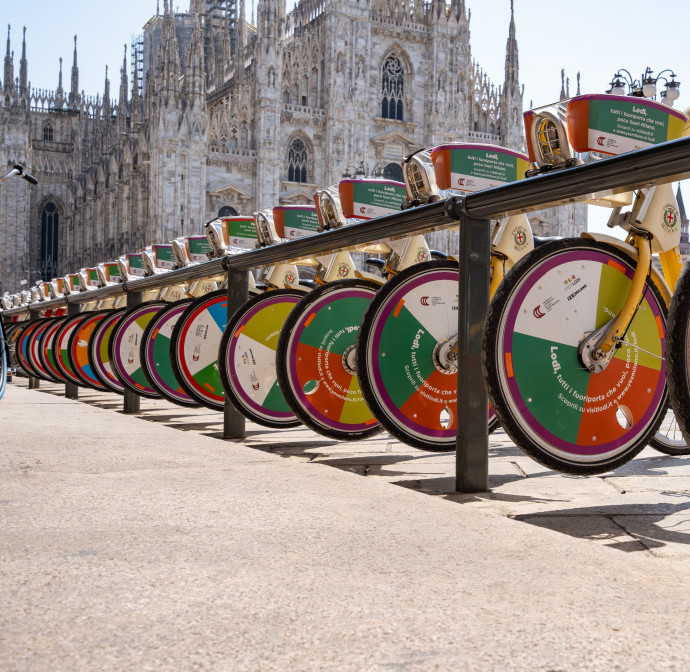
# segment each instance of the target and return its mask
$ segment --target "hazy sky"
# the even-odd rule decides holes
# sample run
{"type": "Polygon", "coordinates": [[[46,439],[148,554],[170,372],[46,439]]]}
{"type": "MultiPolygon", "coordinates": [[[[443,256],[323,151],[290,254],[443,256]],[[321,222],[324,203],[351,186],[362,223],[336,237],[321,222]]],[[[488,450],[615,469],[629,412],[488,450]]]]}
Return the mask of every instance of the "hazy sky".
{"type": "MultiPolygon", "coordinates": [[[[687,56],[687,37],[690,26],[690,2],[686,0],[657,0],[652,4],[638,0],[580,0],[576,3],[559,0],[514,0],[521,80],[525,88],[525,110],[531,103],[538,107],[556,100],[560,92],[562,67],[570,79],[571,96],[575,93],[577,71],[581,72],[581,93],[604,92],[615,70],[626,67],[638,80],[648,65],[656,73],[672,67],[683,84],[675,108],[681,110],[690,105],[690,63],[687,56]]],[[[117,95],[124,43],[129,46],[132,35],[140,33],[144,24],[156,11],[156,0],[119,0],[115,2],[76,0],[34,0],[30,2],[0,0],[0,25],[10,24],[12,48],[15,53],[15,76],[19,72],[22,26],[27,28],[28,76],[34,87],[55,89],[58,81],[59,57],[63,57],[63,87],[69,89],[74,33],[78,35],[80,87],[88,95],[102,94],[105,68],[108,64],[113,96],[117,95]]],[[[506,43],[510,14],[510,0],[465,0],[471,15],[470,27],[472,55],[496,85],[503,83],[506,43]]],[[[175,5],[180,12],[188,9],[188,0],[179,0],[175,5]]],[[[247,11],[251,12],[252,0],[246,0],[247,11]]],[[[288,9],[295,4],[288,0],[288,9]]]]}

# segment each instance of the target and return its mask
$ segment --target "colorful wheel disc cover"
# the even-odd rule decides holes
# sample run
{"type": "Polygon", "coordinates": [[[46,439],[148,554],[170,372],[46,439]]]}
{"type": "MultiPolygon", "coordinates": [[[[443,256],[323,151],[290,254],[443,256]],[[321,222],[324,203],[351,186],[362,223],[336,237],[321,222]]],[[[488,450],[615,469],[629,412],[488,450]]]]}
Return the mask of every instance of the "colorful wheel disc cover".
{"type": "Polygon", "coordinates": [[[222,410],[225,402],[225,397],[218,368],[218,354],[220,342],[227,323],[227,294],[222,291],[205,296],[199,303],[195,302],[187,308],[188,313],[179,318],[176,327],[177,336],[172,345],[175,350],[177,372],[185,384],[186,391],[201,403],[211,408],[222,410]]]}
{"type": "Polygon", "coordinates": [[[40,355],[41,361],[45,368],[53,377],[62,382],[66,382],[65,376],[61,372],[56,363],[56,337],[59,330],[65,322],[65,318],[57,318],[48,326],[41,342],[41,350],[40,355]]]}
{"type": "Polygon", "coordinates": [[[362,395],[357,375],[345,367],[343,360],[354,348],[360,324],[365,312],[375,293],[374,289],[352,287],[326,293],[311,304],[300,315],[292,330],[288,348],[285,356],[292,393],[301,406],[317,425],[343,432],[359,432],[378,428],[379,424],[373,416],[362,395]]]}
{"type": "Polygon", "coordinates": [[[75,330],[70,338],[70,356],[73,370],[77,376],[82,379],[82,382],[96,389],[101,390],[107,389],[95,375],[89,362],[88,353],[88,349],[89,341],[96,328],[108,314],[101,312],[90,315],[81,322],[75,330]]]}
{"type": "Polygon", "coordinates": [[[115,375],[109,355],[109,345],[114,329],[125,311],[120,310],[105,317],[95,329],[89,341],[89,361],[94,374],[105,386],[118,393],[123,393],[125,388],[115,375]]]}
{"type": "Polygon", "coordinates": [[[19,337],[17,348],[17,358],[22,367],[32,376],[38,376],[38,371],[34,368],[30,350],[31,337],[39,326],[38,322],[28,324],[19,337]]]}
{"type": "Polygon", "coordinates": [[[397,425],[403,426],[407,432],[422,439],[432,438],[451,443],[457,439],[457,373],[441,371],[435,364],[435,353],[438,345],[458,334],[458,271],[451,269],[429,269],[411,278],[390,295],[375,320],[366,362],[367,370],[379,401],[397,425]]]}
{"type": "Polygon", "coordinates": [[[45,320],[35,328],[29,337],[27,349],[31,364],[39,375],[43,378],[49,380],[54,380],[53,377],[43,364],[40,358],[40,350],[43,336],[50,325],[49,320],[45,320]]]}
{"type": "Polygon", "coordinates": [[[652,294],[648,291],[628,330],[625,340],[603,372],[591,373],[581,365],[577,348],[584,336],[603,326],[620,312],[631,284],[634,269],[611,255],[593,250],[572,250],[555,255],[537,267],[520,286],[512,300],[500,334],[501,372],[507,386],[512,410],[549,451],[566,459],[576,456],[580,461],[608,459],[625,450],[639,423],[649,423],[660,406],[665,386],[665,345],[664,318],[655,300],[648,300],[652,294]]]}
{"type": "Polygon", "coordinates": [[[56,336],[55,350],[57,354],[56,363],[58,367],[66,378],[71,382],[78,385],[83,385],[83,382],[75,375],[69,356],[69,340],[73,332],[78,326],[87,316],[85,315],[77,315],[67,319],[58,332],[56,336]]]}
{"type": "Polygon", "coordinates": [[[150,380],[161,394],[185,405],[196,405],[196,401],[186,394],[175,377],[170,356],[170,346],[173,329],[179,318],[189,305],[189,301],[182,301],[180,305],[172,304],[161,314],[155,315],[152,319],[150,326],[153,330],[145,341],[145,359],[143,363],[150,380]]]}
{"type": "Polygon", "coordinates": [[[243,406],[270,422],[300,424],[287,403],[278,383],[276,367],[276,350],[281,329],[289,314],[302,297],[302,294],[281,293],[275,296],[267,296],[250,307],[235,326],[229,340],[223,365],[233,392],[243,406]]]}
{"type": "Polygon", "coordinates": [[[142,396],[156,398],[160,396],[156,390],[151,387],[143,372],[140,355],[140,349],[143,333],[150,320],[161,310],[169,304],[162,302],[148,302],[126,312],[120,319],[110,340],[109,353],[114,372],[124,386],[142,396]]]}

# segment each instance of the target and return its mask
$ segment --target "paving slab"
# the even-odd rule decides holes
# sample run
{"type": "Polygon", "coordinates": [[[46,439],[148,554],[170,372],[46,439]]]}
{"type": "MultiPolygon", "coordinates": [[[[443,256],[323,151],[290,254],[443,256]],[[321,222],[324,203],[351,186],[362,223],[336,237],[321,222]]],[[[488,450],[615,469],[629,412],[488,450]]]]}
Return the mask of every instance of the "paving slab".
{"type": "Polygon", "coordinates": [[[684,642],[690,602],[690,560],[671,550],[686,538],[685,493],[623,492],[602,479],[565,478],[537,466],[531,475],[515,467],[512,454],[491,456],[493,492],[467,496],[450,494],[453,464],[446,456],[426,456],[388,439],[371,442],[372,458],[333,453],[331,458],[312,458],[332,450],[365,450],[337,445],[300,428],[283,433],[249,424],[246,441],[222,441],[205,435],[209,413],[186,414],[157,402],[137,418],[114,411],[112,397],[92,395],[87,403],[62,399],[58,385],[29,392],[21,383],[10,386],[0,408],[3,436],[0,445],[0,670],[529,670],[534,672],[688,670],[690,646],[684,642]],[[348,469],[366,462],[391,475],[362,477],[348,469]],[[395,454],[394,463],[381,457],[381,446],[395,454]],[[426,491],[408,485],[437,483],[426,491]],[[256,449],[263,436],[271,449],[256,449]],[[635,509],[622,509],[632,495],[635,509]]]}

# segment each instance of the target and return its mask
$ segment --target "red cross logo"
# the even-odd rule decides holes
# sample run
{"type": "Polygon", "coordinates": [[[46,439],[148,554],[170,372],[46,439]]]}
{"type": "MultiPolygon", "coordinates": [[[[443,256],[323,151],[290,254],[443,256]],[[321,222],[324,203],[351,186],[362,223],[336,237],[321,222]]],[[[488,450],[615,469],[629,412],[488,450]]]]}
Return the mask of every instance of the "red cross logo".
{"type": "Polygon", "coordinates": [[[667,215],[667,220],[670,226],[671,223],[672,224],[675,218],[675,216],[672,211],[669,211],[667,215]]]}
{"type": "Polygon", "coordinates": [[[516,235],[516,239],[519,244],[523,244],[522,243],[524,240],[524,235],[522,232],[518,232],[516,235]]]}

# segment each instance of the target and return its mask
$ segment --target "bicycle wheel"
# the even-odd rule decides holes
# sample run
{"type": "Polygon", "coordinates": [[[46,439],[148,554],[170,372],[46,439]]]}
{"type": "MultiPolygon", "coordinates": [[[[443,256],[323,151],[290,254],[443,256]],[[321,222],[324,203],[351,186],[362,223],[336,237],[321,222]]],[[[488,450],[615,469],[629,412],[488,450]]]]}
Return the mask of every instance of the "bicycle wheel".
{"type": "Polygon", "coordinates": [[[686,441],[690,442],[690,273],[686,264],[676,285],[670,306],[667,336],[667,371],[670,402],[678,425],[686,441]]]}
{"type": "Polygon", "coordinates": [[[489,309],[484,331],[483,363],[489,395],[502,426],[521,449],[549,468],[572,474],[599,474],[617,467],[634,457],[654,436],[666,411],[665,339],[666,309],[658,290],[650,284],[619,349],[602,372],[593,374],[582,365],[577,350],[582,339],[617,316],[627,296],[635,268],[635,260],[611,245],[578,239],[568,239],[545,244],[518,263],[504,280],[489,309]]]}
{"type": "MultiPolygon", "coordinates": [[[[659,431],[650,439],[649,446],[667,455],[678,456],[690,454],[690,448],[683,435],[683,433],[672,409],[669,402],[666,413],[663,418],[659,431]]],[[[668,371],[666,375],[670,375],[668,371]]]]}
{"type": "Polygon", "coordinates": [[[41,322],[35,321],[28,324],[19,337],[17,345],[17,357],[20,364],[30,377],[39,378],[43,378],[42,374],[35,368],[31,352],[31,338],[39,326],[41,322]]]}
{"type": "Polygon", "coordinates": [[[53,376],[57,382],[63,383],[67,382],[64,376],[57,366],[55,346],[57,333],[66,320],[66,317],[52,318],[41,340],[38,356],[42,366],[53,376]]]}
{"type": "Polygon", "coordinates": [[[124,394],[125,387],[114,374],[109,355],[109,346],[113,331],[126,309],[121,309],[114,311],[110,311],[95,328],[89,340],[87,349],[89,365],[94,376],[108,389],[119,394],[124,394]]]}
{"type": "Polygon", "coordinates": [[[8,329],[6,333],[5,340],[9,359],[8,363],[10,369],[21,375],[26,375],[26,373],[21,366],[18,356],[18,345],[20,336],[29,323],[21,322],[12,324],[8,329]]]}
{"type": "Polygon", "coordinates": [[[70,336],[68,344],[68,356],[75,375],[81,380],[83,385],[99,391],[111,391],[95,375],[88,359],[88,347],[89,341],[96,327],[110,314],[109,310],[91,312],[90,315],[77,326],[70,336]]]}
{"type": "Polygon", "coordinates": [[[51,319],[41,319],[38,323],[37,327],[33,330],[28,338],[27,347],[27,356],[30,360],[31,364],[37,375],[41,379],[48,382],[62,382],[53,376],[45,367],[42,362],[40,355],[43,337],[50,324],[51,319]]]}
{"type": "Polygon", "coordinates": [[[55,347],[56,357],[55,362],[59,370],[67,381],[76,385],[83,386],[84,384],[74,371],[69,356],[69,340],[72,334],[81,322],[88,318],[91,312],[86,312],[66,318],[64,322],[55,335],[55,347]]]}
{"type": "MultiPolygon", "coordinates": [[[[453,261],[439,260],[416,265],[400,272],[381,288],[367,310],[359,332],[357,347],[360,383],[366,402],[378,420],[389,433],[406,444],[430,451],[454,451],[457,438],[457,367],[442,365],[444,347],[458,332],[458,263],[453,261]]],[[[489,415],[489,431],[493,431],[498,423],[491,409],[489,415]]]]}
{"type": "Polygon", "coordinates": [[[115,375],[125,388],[138,395],[149,398],[160,398],[158,392],[151,387],[143,372],[140,354],[140,346],[144,330],[154,316],[170,304],[162,301],[150,301],[141,304],[125,312],[116,323],[108,347],[108,356],[115,375]]]}
{"type": "Polygon", "coordinates": [[[324,436],[344,440],[357,440],[379,433],[382,429],[367,406],[361,392],[356,369],[356,337],[366,309],[379,288],[378,284],[365,280],[352,279],[336,281],[323,285],[304,296],[287,317],[279,338],[276,356],[279,385],[290,408],[305,425],[324,436]]]}
{"type": "Polygon", "coordinates": [[[174,326],[180,316],[191,302],[191,300],[182,300],[171,304],[152,317],[142,336],[140,355],[143,371],[150,385],[164,398],[176,404],[187,407],[195,407],[199,404],[183,391],[175,377],[170,358],[170,341],[174,326]]]}
{"type": "Polygon", "coordinates": [[[170,346],[170,355],[174,373],[180,385],[187,394],[201,404],[214,410],[224,410],[225,397],[218,369],[218,352],[221,338],[227,323],[227,290],[218,290],[194,300],[179,318],[173,330],[170,346]]]}
{"type": "Polygon", "coordinates": [[[226,395],[233,405],[246,417],[259,424],[270,427],[291,427],[299,425],[299,421],[288,405],[278,383],[276,368],[276,351],[280,331],[291,310],[298,304],[304,293],[292,290],[279,289],[265,292],[253,298],[231,317],[221,339],[218,357],[221,381],[226,395]]]}

